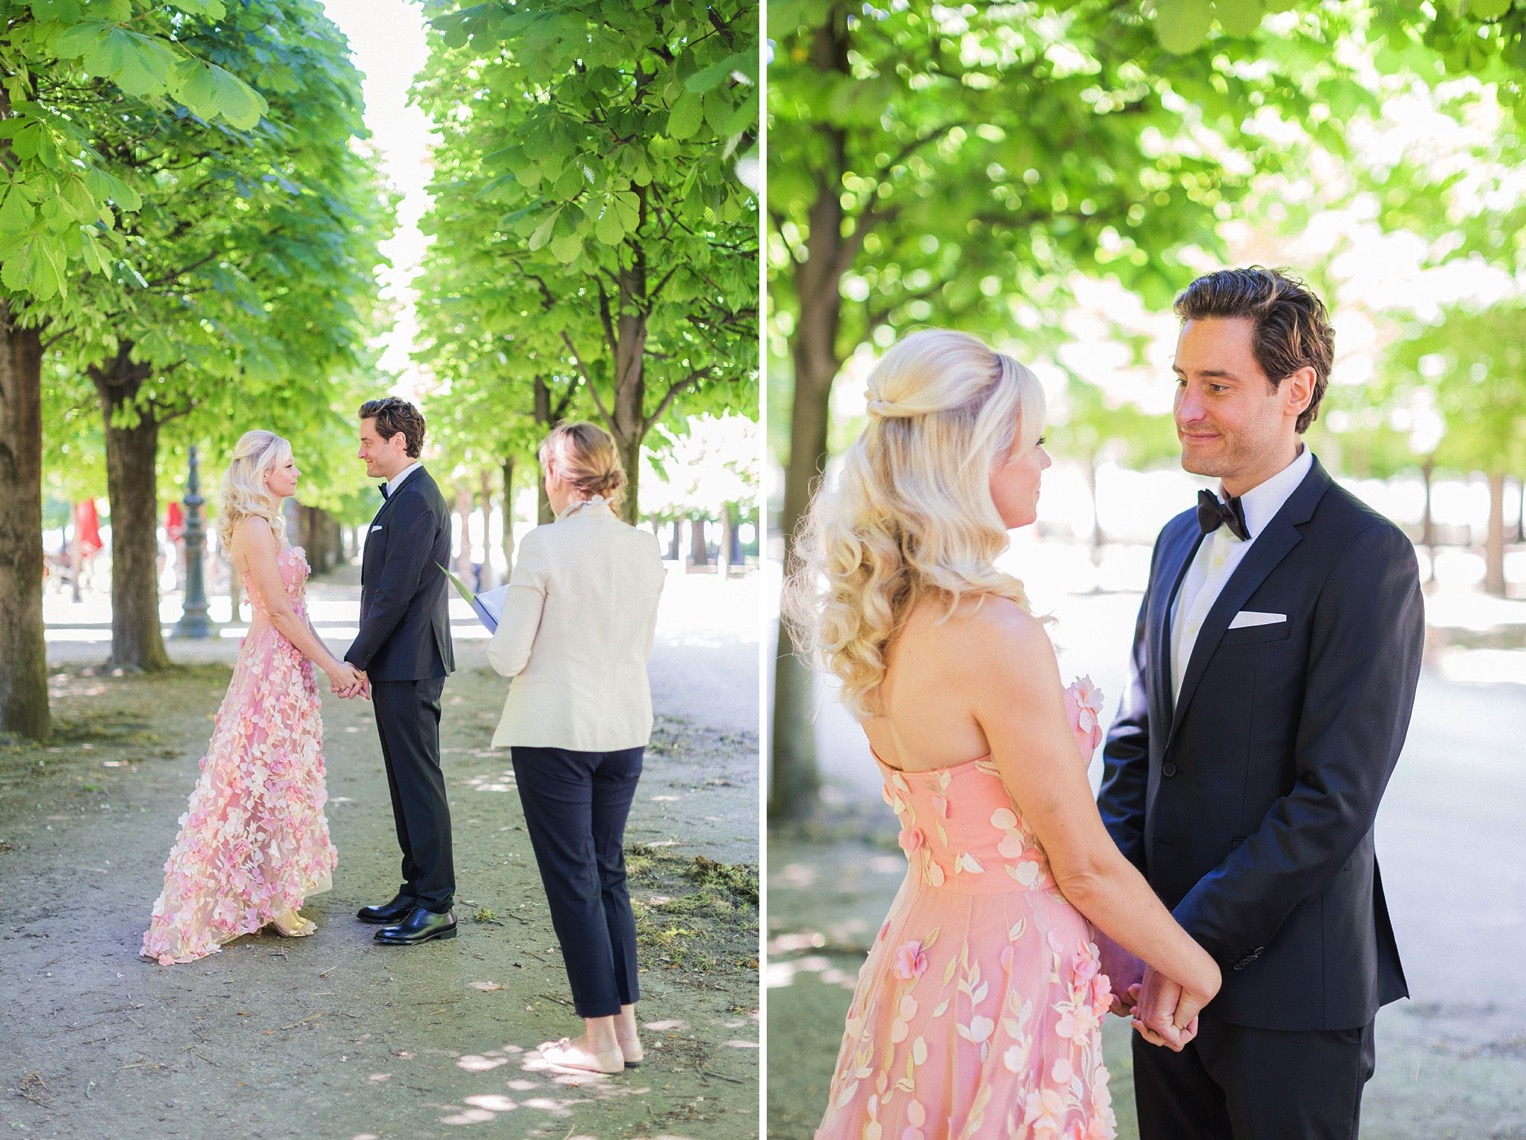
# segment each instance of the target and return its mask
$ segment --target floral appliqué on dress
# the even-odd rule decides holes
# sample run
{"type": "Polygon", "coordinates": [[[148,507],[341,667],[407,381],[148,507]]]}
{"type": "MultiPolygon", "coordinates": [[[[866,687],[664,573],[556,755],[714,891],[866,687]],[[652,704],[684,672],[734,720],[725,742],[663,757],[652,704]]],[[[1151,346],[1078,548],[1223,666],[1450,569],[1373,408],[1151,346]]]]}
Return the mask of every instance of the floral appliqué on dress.
{"type": "MultiPolygon", "coordinates": [[[[987,757],[932,772],[906,773],[882,765],[884,795],[900,822],[899,843],[908,858],[908,873],[859,975],[818,1139],[823,1140],[930,1140],[938,1138],[1008,1137],[1023,1140],[1107,1140],[1117,1129],[1102,1055],[1101,1026],[1112,996],[1088,922],[1057,890],[1046,856],[987,757]]],[[[1095,747],[1097,694],[1088,684],[1069,698],[1078,746],[1087,760],[1095,747]]]]}
{"type": "MultiPolygon", "coordinates": [[[[323,810],[327,797],[321,742],[320,702],[314,667],[273,625],[246,581],[246,592],[254,603],[254,618],[239,651],[230,685],[215,718],[211,740],[177,838],[166,863],[163,893],[155,903],[141,953],[165,965],[193,961],[219,950],[225,942],[260,929],[276,914],[299,908],[307,896],[329,889],[337,858],[323,810]]],[[[277,555],[283,583],[299,617],[306,621],[305,584],[309,569],[301,548],[287,547],[277,555]]]]}

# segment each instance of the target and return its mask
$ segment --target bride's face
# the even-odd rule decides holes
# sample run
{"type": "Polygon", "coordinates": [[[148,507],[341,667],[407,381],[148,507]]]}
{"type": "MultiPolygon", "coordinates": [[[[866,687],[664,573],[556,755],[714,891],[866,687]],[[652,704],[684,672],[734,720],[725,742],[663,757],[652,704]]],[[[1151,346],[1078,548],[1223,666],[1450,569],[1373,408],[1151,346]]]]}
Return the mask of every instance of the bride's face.
{"type": "Polygon", "coordinates": [[[1044,448],[1044,440],[1041,436],[1037,442],[1026,448],[1017,447],[992,469],[989,479],[991,496],[1004,525],[1010,530],[1031,524],[1037,519],[1037,504],[1042,473],[1052,462],[1044,448]]]}

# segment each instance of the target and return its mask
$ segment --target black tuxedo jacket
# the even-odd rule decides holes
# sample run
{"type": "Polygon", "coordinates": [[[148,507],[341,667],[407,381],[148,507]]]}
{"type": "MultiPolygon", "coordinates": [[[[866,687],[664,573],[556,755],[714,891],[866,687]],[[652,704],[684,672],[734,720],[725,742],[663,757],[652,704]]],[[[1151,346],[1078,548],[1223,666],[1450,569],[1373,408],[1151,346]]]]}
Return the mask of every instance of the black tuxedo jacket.
{"type": "Polygon", "coordinates": [[[363,552],[360,628],[344,659],[366,672],[372,682],[442,678],[454,670],[453,647],[449,628],[447,580],[439,567],[450,563],[451,519],[443,496],[428,472],[421,467],[408,477],[384,503],[371,523],[363,552]]]}
{"type": "Polygon", "coordinates": [[[1174,518],[1159,535],[1135,634],[1130,682],[1105,747],[1099,809],[1113,838],[1183,925],[1220,962],[1225,984],[1208,1012],[1230,1023],[1280,1030],[1342,1029],[1366,1025],[1380,1005],[1408,994],[1374,857],[1373,821],[1407,731],[1421,660],[1425,624],[1413,545],[1394,525],[1337,486],[1317,461],[1236,568],[1203,624],[1173,708],[1171,689],[1171,603],[1201,537],[1193,510],[1174,518]],[[1234,617],[1243,610],[1285,616],[1285,620],[1230,629],[1234,617]]]}

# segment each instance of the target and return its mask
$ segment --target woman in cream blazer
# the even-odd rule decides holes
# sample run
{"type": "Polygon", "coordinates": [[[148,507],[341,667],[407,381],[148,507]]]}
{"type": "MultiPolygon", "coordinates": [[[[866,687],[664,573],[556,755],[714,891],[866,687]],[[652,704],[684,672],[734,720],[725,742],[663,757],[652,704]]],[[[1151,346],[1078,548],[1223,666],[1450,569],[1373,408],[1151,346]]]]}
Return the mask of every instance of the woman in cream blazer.
{"type": "Polygon", "coordinates": [[[524,814],[571,984],[575,1011],[586,1020],[584,1035],[540,1046],[547,1059],[560,1067],[613,1073],[642,1060],[634,1009],[638,996],[635,925],[626,883],[622,839],[653,721],[647,669],[664,571],[655,536],[624,523],[614,512],[626,482],[614,439],[596,424],[568,423],[555,428],[538,451],[547,495],[557,520],[528,532],[522,540],[500,624],[489,645],[489,663],[512,681],[492,745],[509,747],[524,814]]]}

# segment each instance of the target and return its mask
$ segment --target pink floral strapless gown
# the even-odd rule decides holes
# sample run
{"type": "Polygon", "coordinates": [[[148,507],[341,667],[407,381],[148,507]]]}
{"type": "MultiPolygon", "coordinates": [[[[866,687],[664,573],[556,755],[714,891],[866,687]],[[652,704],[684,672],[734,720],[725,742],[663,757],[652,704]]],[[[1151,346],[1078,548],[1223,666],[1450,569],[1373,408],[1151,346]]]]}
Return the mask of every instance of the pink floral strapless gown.
{"type": "MultiPolygon", "coordinates": [[[[260,929],[278,914],[301,907],[306,896],[328,890],[337,859],[322,809],[327,798],[321,740],[320,700],[313,666],[273,625],[245,580],[246,592],[254,607],[254,618],[238,654],[231,683],[215,718],[212,737],[176,841],[166,862],[164,890],[154,906],[141,953],[165,965],[193,961],[219,950],[224,943],[260,929]]],[[[305,582],[310,571],[301,548],[286,547],[277,554],[281,577],[298,615],[306,621],[305,582]]]]}
{"type": "Polygon", "coordinates": [[[1116,1135],[1102,1052],[1100,1025],[1111,998],[1088,921],[1057,891],[1043,850],[1010,798],[989,757],[930,772],[904,773],[881,764],[886,798],[900,819],[899,843],[909,860],[908,872],[859,976],[818,1139],[823,1140],[925,1140],[981,1137],[1094,1140],[1116,1135]]]}

